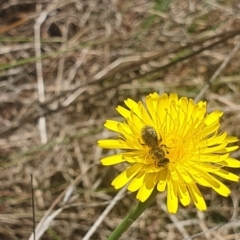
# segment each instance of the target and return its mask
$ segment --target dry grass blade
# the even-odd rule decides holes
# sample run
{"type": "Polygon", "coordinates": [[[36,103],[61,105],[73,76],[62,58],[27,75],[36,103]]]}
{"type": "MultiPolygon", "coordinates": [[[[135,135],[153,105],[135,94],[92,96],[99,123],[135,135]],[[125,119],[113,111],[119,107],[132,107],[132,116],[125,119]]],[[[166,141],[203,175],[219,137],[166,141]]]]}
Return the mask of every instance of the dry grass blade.
{"type": "MultiPolygon", "coordinates": [[[[36,240],[39,240],[45,232],[46,230],[50,228],[52,222],[56,216],[60,214],[63,209],[61,208],[59,208],[59,209],[55,211],[50,215],[46,218],[45,219],[43,223],[42,221],[42,224],[37,225],[36,232],[36,240]]],[[[30,240],[34,240],[34,235],[32,234],[29,239],[30,240]]]]}
{"type": "Polygon", "coordinates": [[[205,86],[199,93],[195,98],[196,103],[197,102],[200,101],[203,97],[203,96],[209,88],[210,87],[209,85],[213,83],[221,73],[239,49],[240,44],[239,43],[235,45],[235,46],[228,56],[227,56],[223,62],[219,67],[214,73],[213,75],[205,86]]]}
{"type": "Polygon", "coordinates": [[[104,219],[109,213],[112,209],[119,201],[121,199],[124,197],[124,194],[126,190],[126,188],[122,188],[116,195],[112,200],[110,204],[106,208],[103,212],[95,222],[93,226],[91,227],[87,233],[83,238],[82,240],[89,240],[91,236],[92,236],[99,226],[104,220],[104,219]]]}

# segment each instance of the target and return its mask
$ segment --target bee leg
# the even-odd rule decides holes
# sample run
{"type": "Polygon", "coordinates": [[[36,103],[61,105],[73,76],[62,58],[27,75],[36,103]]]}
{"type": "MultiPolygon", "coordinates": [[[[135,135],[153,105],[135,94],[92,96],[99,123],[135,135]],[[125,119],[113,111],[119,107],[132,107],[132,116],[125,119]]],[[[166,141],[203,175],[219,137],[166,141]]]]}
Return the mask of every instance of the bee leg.
{"type": "Polygon", "coordinates": [[[168,155],[169,153],[169,151],[167,149],[169,148],[164,144],[160,144],[160,147],[165,149],[164,150],[168,155]]]}

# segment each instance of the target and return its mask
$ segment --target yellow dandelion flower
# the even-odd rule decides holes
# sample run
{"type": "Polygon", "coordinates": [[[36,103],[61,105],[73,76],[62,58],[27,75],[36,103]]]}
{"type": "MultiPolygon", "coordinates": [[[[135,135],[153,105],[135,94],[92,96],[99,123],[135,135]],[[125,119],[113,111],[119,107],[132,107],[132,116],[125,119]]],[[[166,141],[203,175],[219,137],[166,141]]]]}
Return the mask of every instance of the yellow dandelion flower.
{"type": "Polygon", "coordinates": [[[197,104],[191,99],[184,97],[179,99],[176,93],[159,95],[156,92],[147,96],[145,105],[141,102],[136,102],[129,98],[125,102],[127,109],[118,105],[117,110],[127,121],[121,122],[110,120],[106,120],[105,127],[120,134],[118,139],[98,140],[99,147],[113,149],[118,148],[128,150],[125,152],[103,158],[101,161],[103,165],[112,165],[124,162],[129,163],[127,168],[113,180],[112,185],[118,189],[129,183],[128,190],[132,192],[138,191],[136,198],[142,202],[148,199],[155,187],[160,192],[167,190],[167,205],[169,213],[176,213],[178,208],[179,200],[183,206],[190,205],[191,199],[199,210],[205,210],[206,206],[204,198],[199,190],[198,185],[210,187],[222,196],[228,196],[230,192],[229,188],[220,181],[218,177],[237,182],[240,178],[236,175],[223,169],[225,167],[240,168],[240,161],[234,159],[229,156],[230,152],[235,150],[239,147],[235,145],[227,146],[231,143],[239,141],[236,137],[228,136],[226,132],[219,132],[220,125],[219,121],[223,113],[219,111],[215,111],[209,114],[206,113],[206,102],[201,101],[197,104]]]}

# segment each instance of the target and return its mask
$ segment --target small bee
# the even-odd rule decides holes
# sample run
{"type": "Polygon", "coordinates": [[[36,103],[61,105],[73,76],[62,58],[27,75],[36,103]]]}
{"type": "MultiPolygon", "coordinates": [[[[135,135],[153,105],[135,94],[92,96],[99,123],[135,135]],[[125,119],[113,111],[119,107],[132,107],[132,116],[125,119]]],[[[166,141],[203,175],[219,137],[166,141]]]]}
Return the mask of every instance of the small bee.
{"type": "MultiPolygon", "coordinates": [[[[162,140],[162,138],[158,139],[158,137],[157,133],[153,127],[149,126],[145,126],[144,128],[143,126],[141,133],[141,137],[145,145],[147,145],[149,148],[149,152],[153,157],[155,160],[155,165],[158,167],[162,167],[166,166],[169,162],[169,159],[165,157],[165,153],[166,154],[162,147],[166,148],[166,145],[162,144],[159,145],[159,144],[162,140]]],[[[166,152],[168,153],[167,150],[166,152]]]]}

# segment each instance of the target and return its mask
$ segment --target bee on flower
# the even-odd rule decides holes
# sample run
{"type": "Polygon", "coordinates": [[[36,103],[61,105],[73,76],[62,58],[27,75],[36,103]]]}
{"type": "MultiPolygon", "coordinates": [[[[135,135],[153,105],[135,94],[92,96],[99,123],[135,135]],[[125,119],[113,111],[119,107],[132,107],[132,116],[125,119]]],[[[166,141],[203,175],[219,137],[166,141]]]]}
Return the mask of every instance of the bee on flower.
{"type": "Polygon", "coordinates": [[[112,165],[124,162],[129,163],[128,167],[113,180],[112,184],[117,190],[127,184],[127,189],[132,192],[137,191],[137,199],[142,202],[147,200],[155,188],[160,192],[167,190],[167,204],[169,213],[176,213],[180,201],[182,205],[186,206],[190,204],[191,200],[199,210],[206,210],[206,206],[204,198],[199,190],[198,185],[211,188],[222,196],[228,196],[230,192],[229,188],[219,180],[219,177],[225,179],[237,182],[240,177],[224,169],[224,167],[236,168],[240,168],[240,161],[230,157],[230,153],[239,147],[235,144],[238,140],[236,137],[228,136],[226,132],[219,131],[220,125],[220,119],[223,113],[219,111],[215,111],[209,114],[206,113],[206,102],[195,103],[192,99],[184,97],[179,98],[176,93],[159,95],[155,93],[146,96],[145,105],[140,101],[138,103],[129,98],[125,102],[127,109],[118,105],[117,110],[125,119],[125,122],[107,120],[105,124],[106,128],[119,133],[119,139],[114,139],[98,140],[99,147],[113,149],[118,148],[128,151],[103,158],[101,161],[103,165],[112,165]]]}
{"type": "MultiPolygon", "coordinates": [[[[166,153],[163,148],[164,147],[166,147],[166,145],[160,144],[159,143],[158,137],[156,132],[154,128],[150,126],[144,126],[141,132],[141,137],[145,145],[146,144],[149,148],[149,153],[151,158],[151,155],[154,159],[155,163],[158,167],[162,167],[166,166],[169,162],[169,160],[170,159],[166,158],[166,153]]],[[[161,143],[161,138],[160,141],[161,143]]]]}

